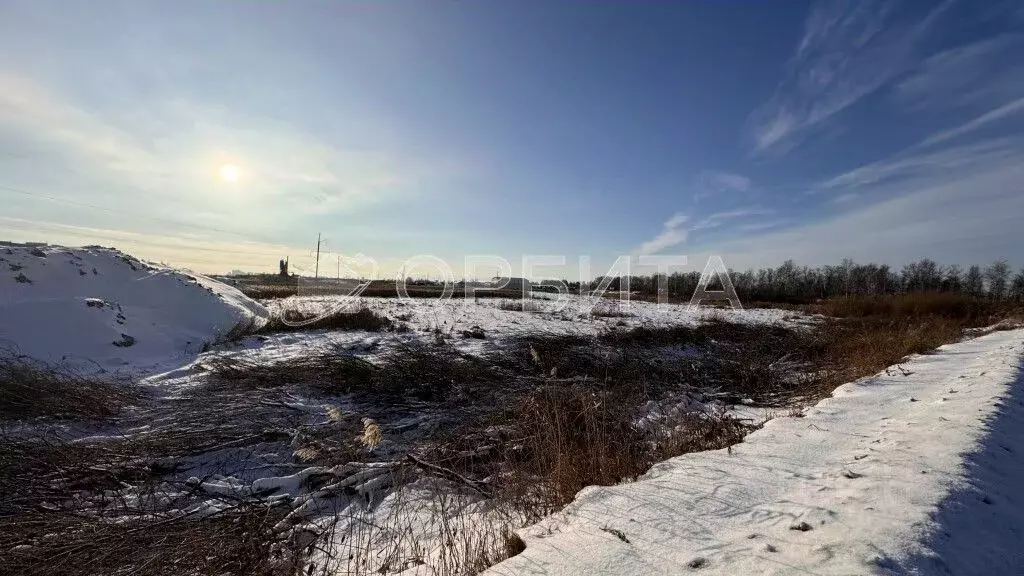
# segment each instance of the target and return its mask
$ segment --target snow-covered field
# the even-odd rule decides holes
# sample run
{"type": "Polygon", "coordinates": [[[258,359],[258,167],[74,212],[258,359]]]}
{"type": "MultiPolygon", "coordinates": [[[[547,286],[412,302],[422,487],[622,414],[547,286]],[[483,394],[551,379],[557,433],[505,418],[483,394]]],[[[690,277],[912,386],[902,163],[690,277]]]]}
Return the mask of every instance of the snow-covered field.
{"type": "Polygon", "coordinates": [[[585,489],[563,512],[521,532],[528,547],[523,553],[489,570],[488,575],[637,575],[698,573],[705,574],[948,574],[1007,575],[1024,573],[1024,498],[1019,489],[1024,477],[1024,379],[1021,374],[1024,331],[1014,329],[947,346],[881,374],[839,387],[832,396],[797,417],[778,417],[731,449],[683,455],[658,465],[636,483],[585,489]]]}
{"type": "MultiPolygon", "coordinates": [[[[360,298],[355,304],[372,310],[409,329],[402,332],[333,331],[317,330],[263,336],[241,342],[246,349],[235,353],[256,355],[266,361],[281,360],[300,354],[339,349],[358,354],[377,355],[393,348],[397,344],[413,342],[434,342],[439,336],[462,353],[478,354],[500,350],[509,339],[529,335],[569,335],[592,336],[616,330],[625,331],[639,327],[695,326],[711,320],[748,324],[765,324],[798,327],[814,324],[815,318],[779,309],[730,310],[704,307],[690,310],[686,305],[658,305],[644,301],[617,302],[568,296],[564,302],[541,297],[523,300],[530,311],[505,310],[501,307],[519,302],[494,299],[452,299],[444,301],[432,299],[360,298]]],[[[263,302],[270,313],[280,315],[284,309],[314,316],[351,308],[352,302],[343,298],[299,296],[263,302]]]]}
{"type": "MultiPolygon", "coordinates": [[[[305,316],[329,313],[343,302],[335,297],[296,297],[259,303],[214,280],[138,261],[112,249],[0,244],[0,345],[11,352],[81,370],[139,374],[154,403],[125,418],[116,430],[68,428],[71,443],[193,434],[218,436],[201,441],[202,451],[160,460],[176,469],[156,495],[180,507],[169,512],[201,517],[231,508],[240,499],[254,499],[291,510],[275,529],[292,540],[315,533],[322,542],[315,573],[366,573],[441,574],[470,555],[502,547],[509,529],[518,529],[527,550],[489,569],[491,574],[789,574],[1021,574],[1024,563],[1024,503],[1015,488],[1024,477],[1024,395],[1020,373],[1024,330],[998,332],[947,346],[879,374],[839,387],[831,397],[799,413],[729,408],[755,421],[775,418],[731,449],[687,454],[659,464],[637,482],[582,490],[566,509],[528,528],[524,520],[499,516],[468,480],[434,473],[408,481],[410,447],[456,422],[428,403],[376,406],[373,421],[353,396],[320,397],[296,386],[207,389],[218,361],[267,367],[325,354],[377,361],[412,344],[443,344],[444,350],[479,357],[500,352],[522,335],[598,335],[644,327],[695,326],[710,320],[803,329],[820,319],[781,310],[723,310],[636,302],[525,299],[526,312],[507,309],[517,303],[493,299],[440,301],[363,298],[358,301],[402,329],[381,332],[312,330],[242,336],[289,309],[305,316]],[[325,465],[304,463],[338,437],[360,447],[362,460],[325,465]],[[225,429],[212,430],[210,424],[222,415],[225,429]],[[461,549],[439,549],[441,541],[461,549]]],[[[687,411],[726,410],[717,400],[684,395],[671,406],[687,411]]],[[[635,427],[658,426],[665,405],[652,402],[635,427]]],[[[689,350],[664,351],[685,358],[689,350]]]]}

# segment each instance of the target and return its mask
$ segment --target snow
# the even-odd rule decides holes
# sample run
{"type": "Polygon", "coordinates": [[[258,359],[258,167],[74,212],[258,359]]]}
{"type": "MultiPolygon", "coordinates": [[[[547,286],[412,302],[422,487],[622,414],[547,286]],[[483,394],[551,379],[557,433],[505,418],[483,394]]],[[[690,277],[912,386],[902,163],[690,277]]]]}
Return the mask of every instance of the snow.
{"type": "MultiPolygon", "coordinates": [[[[779,324],[796,321],[806,322],[809,316],[779,309],[754,309],[738,310],[703,307],[692,309],[686,305],[654,303],[636,300],[621,303],[613,300],[584,298],[577,295],[565,295],[562,301],[541,297],[523,299],[531,311],[502,310],[501,305],[521,302],[489,298],[475,299],[453,298],[448,300],[383,298],[369,297],[359,299],[359,303],[398,322],[405,323],[415,331],[440,331],[457,337],[474,326],[481,328],[486,336],[513,336],[530,333],[595,335],[608,330],[626,330],[637,327],[691,326],[712,320],[756,324],[779,324]]],[[[294,296],[286,299],[275,300],[265,303],[270,310],[292,309],[305,314],[326,313],[333,309],[343,309],[351,301],[338,297],[294,296]]]]}
{"type": "MultiPolygon", "coordinates": [[[[316,330],[277,335],[249,344],[262,349],[261,358],[270,361],[316,350],[343,350],[351,352],[383,352],[397,342],[421,341],[433,342],[436,334],[441,334],[460,352],[478,354],[501,349],[510,338],[526,335],[568,335],[593,336],[616,330],[625,331],[639,327],[694,326],[714,320],[738,323],[780,325],[799,328],[817,321],[815,317],[780,309],[756,309],[734,310],[703,307],[692,309],[686,305],[670,304],[659,305],[643,301],[615,302],[601,299],[596,302],[596,310],[603,312],[615,311],[617,317],[590,313],[596,301],[569,294],[563,303],[537,297],[524,300],[535,310],[527,312],[501,309],[502,300],[485,298],[479,300],[455,298],[449,300],[364,297],[358,303],[411,329],[405,333],[376,333],[361,331],[330,331],[316,330]],[[464,333],[478,327],[484,338],[474,338],[464,333]]],[[[351,301],[340,297],[297,296],[264,302],[273,315],[281,315],[284,310],[293,310],[305,316],[328,313],[351,306],[351,301]]]]}
{"type": "Polygon", "coordinates": [[[208,278],[142,262],[111,248],[70,248],[48,245],[0,244],[0,348],[36,359],[77,368],[151,370],[171,362],[189,361],[207,346],[260,324],[269,316],[265,308],[233,288],[208,278]]]}
{"type": "MultiPolygon", "coordinates": [[[[527,550],[489,570],[489,574],[789,574],[1024,574],[1024,501],[1017,487],[1024,483],[1024,380],[1020,373],[1024,330],[994,332],[916,357],[901,366],[843,386],[799,417],[778,415],[731,449],[684,455],[658,464],[636,482],[584,489],[565,510],[519,532],[527,550]]],[[[504,310],[500,300],[407,300],[363,297],[359,302],[409,328],[406,332],[305,331],[227,340],[261,324],[275,311],[330,312],[341,300],[319,297],[299,297],[260,304],[213,279],[142,262],[112,249],[0,244],[0,347],[34,358],[69,366],[156,373],[145,381],[169,394],[203,383],[202,362],[210,357],[240,355],[267,362],[330,351],[372,359],[411,341],[433,342],[439,334],[461,352],[479,354],[503,348],[511,338],[527,334],[596,334],[639,327],[694,325],[711,320],[802,327],[816,319],[782,310],[690,310],[687,306],[600,302],[601,314],[590,314],[593,302],[572,296],[566,303],[529,298],[529,312],[504,310]],[[465,336],[466,331],[483,332],[484,338],[465,336]]],[[[447,530],[458,529],[468,550],[500,545],[500,529],[510,525],[475,495],[438,491],[435,478],[395,488],[391,471],[406,465],[394,460],[323,468],[292,463],[292,446],[273,442],[214,450],[187,458],[180,476],[190,494],[197,487],[208,499],[181,513],[211,514],[228,505],[218,498],[256,497],[294,501],[295,511],[281,528],[311,526],[349,536],[329,543],[337,558],[370,554],[361,567],[383,568],[394,558],[425,551],[427,565],[390,566],[414,574],[428,573],[447,530]],[[378,533],[363,528],[372,524],[391,528],[378,533]],[[437,524],[439,505],[446,518],[437,524]]],[[[636,426],[656,429],[676,411],[725,410],[722,406],[683,396],[668,402],[650,402],[636,426]]],[[[425,411],[390,423],[391,435],[377,452],[401,457],[399,430],[435,421],[439,415],[425,411]]],[[[322,425],[329,405],[291,396],[286,407],[308,426],[322,425]]],[[[770,417],[746,406],[730,409],[759,422],[770,417]]],[[[93,431],[80,441],[99,440],[110,431],[93,431]]],[[[692,354],[690,349],[665,349],[664,354],[692,354]]],[[[181,488],[169,487],[165,497],[176,497],[181,488]]],[[[146,425],[126,432],[145,434],[146,425]]]]}
{"type": "Polygon", "coordinates": [[[1024,572],[1024,499],[1018,490],[1024,478],[1020,455],[1024,450],[1024,382],[1020,370],[1024,330],[997,332],[979,338],[941,347],[936,353],[919,356],[895,369],[836,388],[833,396],[806,410],[803,417],[777,417],[730,449],[683,455],[657,465],[637,482],[610,487],[587,487],[560,513],[520,532],[527,550],[485,572],[491,576],[533,574],[557,575],[740,574],[1019,574],[1024,572]]]}

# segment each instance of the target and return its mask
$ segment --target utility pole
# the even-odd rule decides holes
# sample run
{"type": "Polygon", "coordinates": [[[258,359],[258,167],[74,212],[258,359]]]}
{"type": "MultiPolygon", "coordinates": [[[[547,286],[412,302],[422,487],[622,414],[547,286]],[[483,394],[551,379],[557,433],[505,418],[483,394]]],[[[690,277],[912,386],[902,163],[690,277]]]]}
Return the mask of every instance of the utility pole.
{"type": "Polygon", "coordinates": [[[318,235],[317,250],[316,257],[315,274],[315,278],[318,278],[319,259],[320,255],[321,234],[319,232],[318,235]]]}

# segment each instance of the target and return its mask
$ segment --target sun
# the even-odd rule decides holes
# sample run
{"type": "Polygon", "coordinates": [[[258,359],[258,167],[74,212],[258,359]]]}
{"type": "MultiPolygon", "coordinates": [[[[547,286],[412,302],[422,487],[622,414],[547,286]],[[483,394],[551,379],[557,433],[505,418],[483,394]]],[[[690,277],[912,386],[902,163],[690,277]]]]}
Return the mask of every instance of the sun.
{"type": "Polygon", "coordinates": [[[219,172],[222,179],[227,182],[236,182],[240,176],[240,169],[236,165],[230,164],[221,165],[219,172]]]}

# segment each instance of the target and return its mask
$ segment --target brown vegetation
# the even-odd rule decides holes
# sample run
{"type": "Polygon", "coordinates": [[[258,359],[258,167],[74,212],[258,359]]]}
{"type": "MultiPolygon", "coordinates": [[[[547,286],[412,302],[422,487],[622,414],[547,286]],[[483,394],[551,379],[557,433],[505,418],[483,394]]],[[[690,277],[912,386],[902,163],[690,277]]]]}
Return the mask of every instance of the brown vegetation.
{"type": "Polygon", "coordinates": [[[284,309],[280,314],[275,316],[262,328],[261,332],[267,333],[317,329],[383,331],[396,328],[395,324],[391,319],[364,306],[355,307],[348,306],[323,314],[310,314],[291,309],[284,309]]]}
{"type": "Polygon", "coordinates": [[[89,419],[113,416],[124,407],[136,400],[138,396],[137,390],[123,379],[111,379],[89,378],[55,367],[10,357],[0,358],[0,421],[40,417],[89,419]]]}
{"type": "MultiPolygon", "coordinates": [[[[814,305],[826,318],[802,328],[711,322],[702,326],[611,330],[601,336],[533,335],[513,340],[499,351],[482,357],[463,354],[442,343],[400,346],[371,361],[338,350],[270,363],[226,354],[205,360],[205,384],[156,408],[145,408],[137,419],[150,424],[144,433],[71,445],[54,437],[3,437],[5,450],[0,457],[0,490],[6,497],[0,512],[0,563],[15,573],[84,574],[294,573],[309,541],[288,540],[272,528],[288,510],[256,499],[226,499],[223,511],[206,518],[184,518],[170,511],[187,503],[125,498],[125,485],[137,492],[166,479],[182,457],[232,447],[282,445],[299,465],[350,466],[363,460],[388,466],[388,488],[425,475],[454,487],[437,495],[443,546],[441,574],[471,574],[522,550],[510,530],[563,507],[585,486],[614,484],[636,478],[658,461],[689,452],[732,446],[760,424],[697,409],[691,400],[752,404],[786,410],[814,403],[842,383],[868,375],[961,337],[965,327],[989,324],[1000,311],[970,299],[934,294],[883,299],[843,299],[814,305]],[[289,404],[293,393],[331,404],[341,395],[352,411],[328,411],[329,422],[311,426],[304,411],[289,404]],[[482,528],[450,516],[465,503],[482,499],[508,520],[482,528]]],[[[97,387],[74,407],[65,398],[78,398],[45,374],[8,368],[0,382],[0,404],[6,417],[59,416],[113,418],[136,397],[97,387]],[[24,394],[38,385],[45,394],[24,394]]],[[[375,543],[386,542],[386,566],[395,569],[424,560],[403,556],[400,543],[414,540],[411,519],[394,516],[375,526],[356,522],[345,536],[350,558],[338,558],[355,575],[368,572],[375,543]]],[[[376,325],[372,312],[361,319],[357,330],[376,325]]],[[[335,327],[355,325],[334,319],[335,327]]]]}

